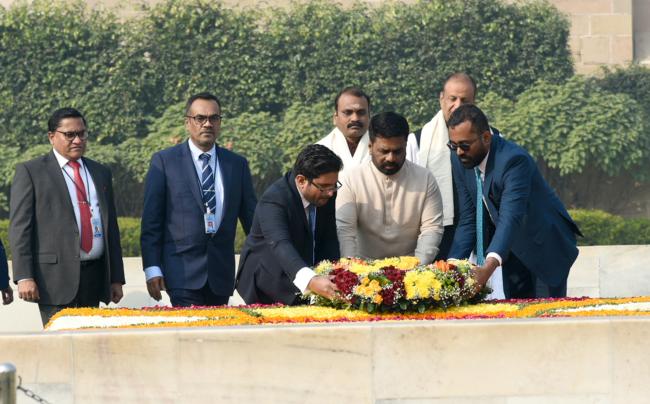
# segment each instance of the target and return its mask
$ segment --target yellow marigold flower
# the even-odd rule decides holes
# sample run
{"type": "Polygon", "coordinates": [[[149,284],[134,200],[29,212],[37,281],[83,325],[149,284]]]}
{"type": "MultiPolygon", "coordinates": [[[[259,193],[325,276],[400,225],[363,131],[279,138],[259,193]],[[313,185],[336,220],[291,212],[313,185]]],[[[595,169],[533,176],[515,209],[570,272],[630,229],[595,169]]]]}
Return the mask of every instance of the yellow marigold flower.
{"type": "Polygon", "coordinates": [[[399,264],[395,265],[398,269],[403,270],[409,270],[414,268],[420,264],[420,260],[416,257],[412,256],[401,256],[403,257],[399,257],[399,264]]]}
{"type": "Polygon", "coordinates": [[[431,297],[432,294],[439,299],[439,291],[442,286],[440,281],[435,278],[435,274],[430,271],[408,271],[404,278],[404,283],[406,294],[406,298],[410,300],[419,299],[417,298],[424,299],[431,297]]]}
{"type": "Polygon", "coordinates": [[[330,272],[333,268],[333,266],[332,262],[328,260],[323,260],[325,261],[321,261],[314,269],[314,272],[319,275],[325,274],[330,272]]]}
{"type": "Polygon", "coordinates": [[[382,296],[380,294],[376,294],[373,299],[373,303],[377,304],[381,304],[383,300],[382,296]]]}
{"type": "Polygon", "coordinates": [[[358,275],[365,275],[373,271],[373,267],[368,265],[355,262],[351,262],[349,265],[349,271],[350,271],[358,275]]]}

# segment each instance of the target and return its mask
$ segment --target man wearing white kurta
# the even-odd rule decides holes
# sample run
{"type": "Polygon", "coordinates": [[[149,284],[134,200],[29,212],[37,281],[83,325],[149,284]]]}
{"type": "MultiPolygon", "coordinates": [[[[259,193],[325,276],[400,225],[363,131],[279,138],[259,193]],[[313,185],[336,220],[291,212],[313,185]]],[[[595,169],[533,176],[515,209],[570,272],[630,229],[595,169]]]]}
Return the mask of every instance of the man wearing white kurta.
{"type": "Polygon", "coordinates": [[[374,116],[370,124],[370,161],[352,169],[343,181],[336,200],[336,211],[337,231],[342,257],[349,256],[373,259],[395,256],[414,255],[424,264],[432,263],[436,255],[443,231],[442,220],[442,202],[435,179],[428,170],[406,160],[406,147],[409,130],[407,120],[392,111],[374,116]]]}
{"type": "MultiPolygon", "coordinates": [[[[341,182],[350,170],[360,165],[370,161],[368,128],[370,113],[370,97],[360,89],[355,87],[346,87],[337,94],[334,103],[333,123],[335,127],[328,135],[316,143],[327,147],[342,159],[344,166],[338,175],[341,182]]],[[[415,162],[418,150],[415,136],[411,133],[407,147],[407,160],[415,162]]]]}
{"type": "MultiPolygon", "coordinates": [[[[454,216],[455,212],[450,150],[447,146],[449,139],[448,129],[446,124],[452,112],[461,105],[475,102],[476,90],[476,83],[472,77],[464,73],[454,73],[447,77],[439,96],[440,109],[433,119],[423,126],[420,132],[415,134],[415,138],[419,138],[419,149],[416,160],[420,165],[429,169],[434,176],[438,184],[442,198],[444,234],[440,246],[439,259],[447,259],[449,250],[454,236],[455,226],[454,216]]],[[[489,284],[494,291],[490,298],[504,298],[501,267],[498,267],[490,279],[489,284]]]]}

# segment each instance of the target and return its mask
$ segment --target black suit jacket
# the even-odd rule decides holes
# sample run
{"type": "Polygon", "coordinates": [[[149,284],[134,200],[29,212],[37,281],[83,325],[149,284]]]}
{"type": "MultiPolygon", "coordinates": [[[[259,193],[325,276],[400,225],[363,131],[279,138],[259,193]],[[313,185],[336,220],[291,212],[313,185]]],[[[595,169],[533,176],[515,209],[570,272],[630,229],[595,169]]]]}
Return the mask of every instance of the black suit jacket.
{"type": "Polygon", "coordinates": [[[0,291],[5,289],[9,286],[8,267],[7,259],[4,247],[0,239],[0,291]]]}
{"type": "Polygon", "coordinates": [[[324,207],[317,208],[316,221],[315,260],[313,259],[312,236],[300,195],[295,184],[295,175],[288,173],[268,188],[257,205],[252,228],[241,254],[237,279],[237,290],[247,304],[280,302],[287,304],[293,304],[298,302],[297,296],[300,292],[293,282],[298,271],[304,267],[311,267],[313,263],[323,260],[335,260],[339,258],[339,246],[336,233],[335,212],[335,202],[333,197],[324,207]]]}
{"type": "MultiPolygon", "coordinates": [[[[64,176],[54,154],[51,153],[17,165],[11,188],[9,237],[12,251],[12,263],[14,282],[33,277],[39,289],[40,303],[52,305],[62,305],[70,303],[77,294],[80,276],[80,236],[74,213],[73,207],[64,176]]],[[[125,283],[119,232],[113,195],[112,176],[108,168],[90,159],[83,158],[83,162],[87,168],[97,191],[104,236],[104,285],[100,300],[108,303],[111,296],[110,283],[125,283]]]]}

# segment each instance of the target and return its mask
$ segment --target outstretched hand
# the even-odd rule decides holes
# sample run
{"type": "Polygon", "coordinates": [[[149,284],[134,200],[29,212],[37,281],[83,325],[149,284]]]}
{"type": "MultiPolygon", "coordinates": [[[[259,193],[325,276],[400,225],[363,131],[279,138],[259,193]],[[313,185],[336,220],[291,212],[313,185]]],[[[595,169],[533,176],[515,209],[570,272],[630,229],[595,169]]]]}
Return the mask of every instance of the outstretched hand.
{"type": "Polygon", "coordinates": [[[312,292],[331,300],[335,298],[338,291],[337,286],[331,281],[329,277],[323,276],[314,276],[310,281],[308,285],[308,289],[312,292]]]}
{"type": "Polygon", "coordinates": [[[485,286],[492,274],[496,269],[499,265],[499,261],[492,257],[488,257],[483,266],[474,266],[472,270],[472,275],[477,283],[475,293],[477,293],[485,286]]]}

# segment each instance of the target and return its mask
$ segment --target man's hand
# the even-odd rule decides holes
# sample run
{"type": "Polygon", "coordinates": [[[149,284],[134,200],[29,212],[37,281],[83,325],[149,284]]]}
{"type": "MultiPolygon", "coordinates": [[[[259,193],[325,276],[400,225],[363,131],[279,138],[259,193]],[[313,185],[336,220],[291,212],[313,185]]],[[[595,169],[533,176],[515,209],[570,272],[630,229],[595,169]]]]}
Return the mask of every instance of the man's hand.
{"type": "Polygon", "coordinates": [[[22,280],[18,282],[18,294],[20,298],[26,301],[31,302],[37,302],[40,298],[38,287],[36,283],[33,279],[25,279],[27,280],[22,280]]]}
{"type": "Polygon", "coordinates": [[[327,277],[323,276],[314,276],[310,281],[307,287],[309,290],[328,299],[333,300],[335,297],[338,290],[337,286],[327,277]]]}
{"type": "Polygon", "coordinates": [[[123,295],[122,284],[120,283],[112,283],[111,286],[111,301],[116,304],[122,299],[123,295]]]}
{"type": "Polygon", "coordinates": [[[483,266],[473,266],[473,277],[477,283],[475,293],[478,293],[486,284],[492,274],[496,269],[499,265],[499,261],[493,257],[488,257],[483,266]]]}
{"type": "Polygon", "coordinates": [[[7,288],[1,291],[3,303],[3,305],[7,305],[13,302],[13,291],[10,285],[7,288]]]}
{"type": "Polygon", "coordinates": [[[161,291],[166,289],[164,280],[165,279],[161,276],[151,278],[147,282],[147,289],[150,296],[157,301],[160,301],[162,298],[161,291]]]}

